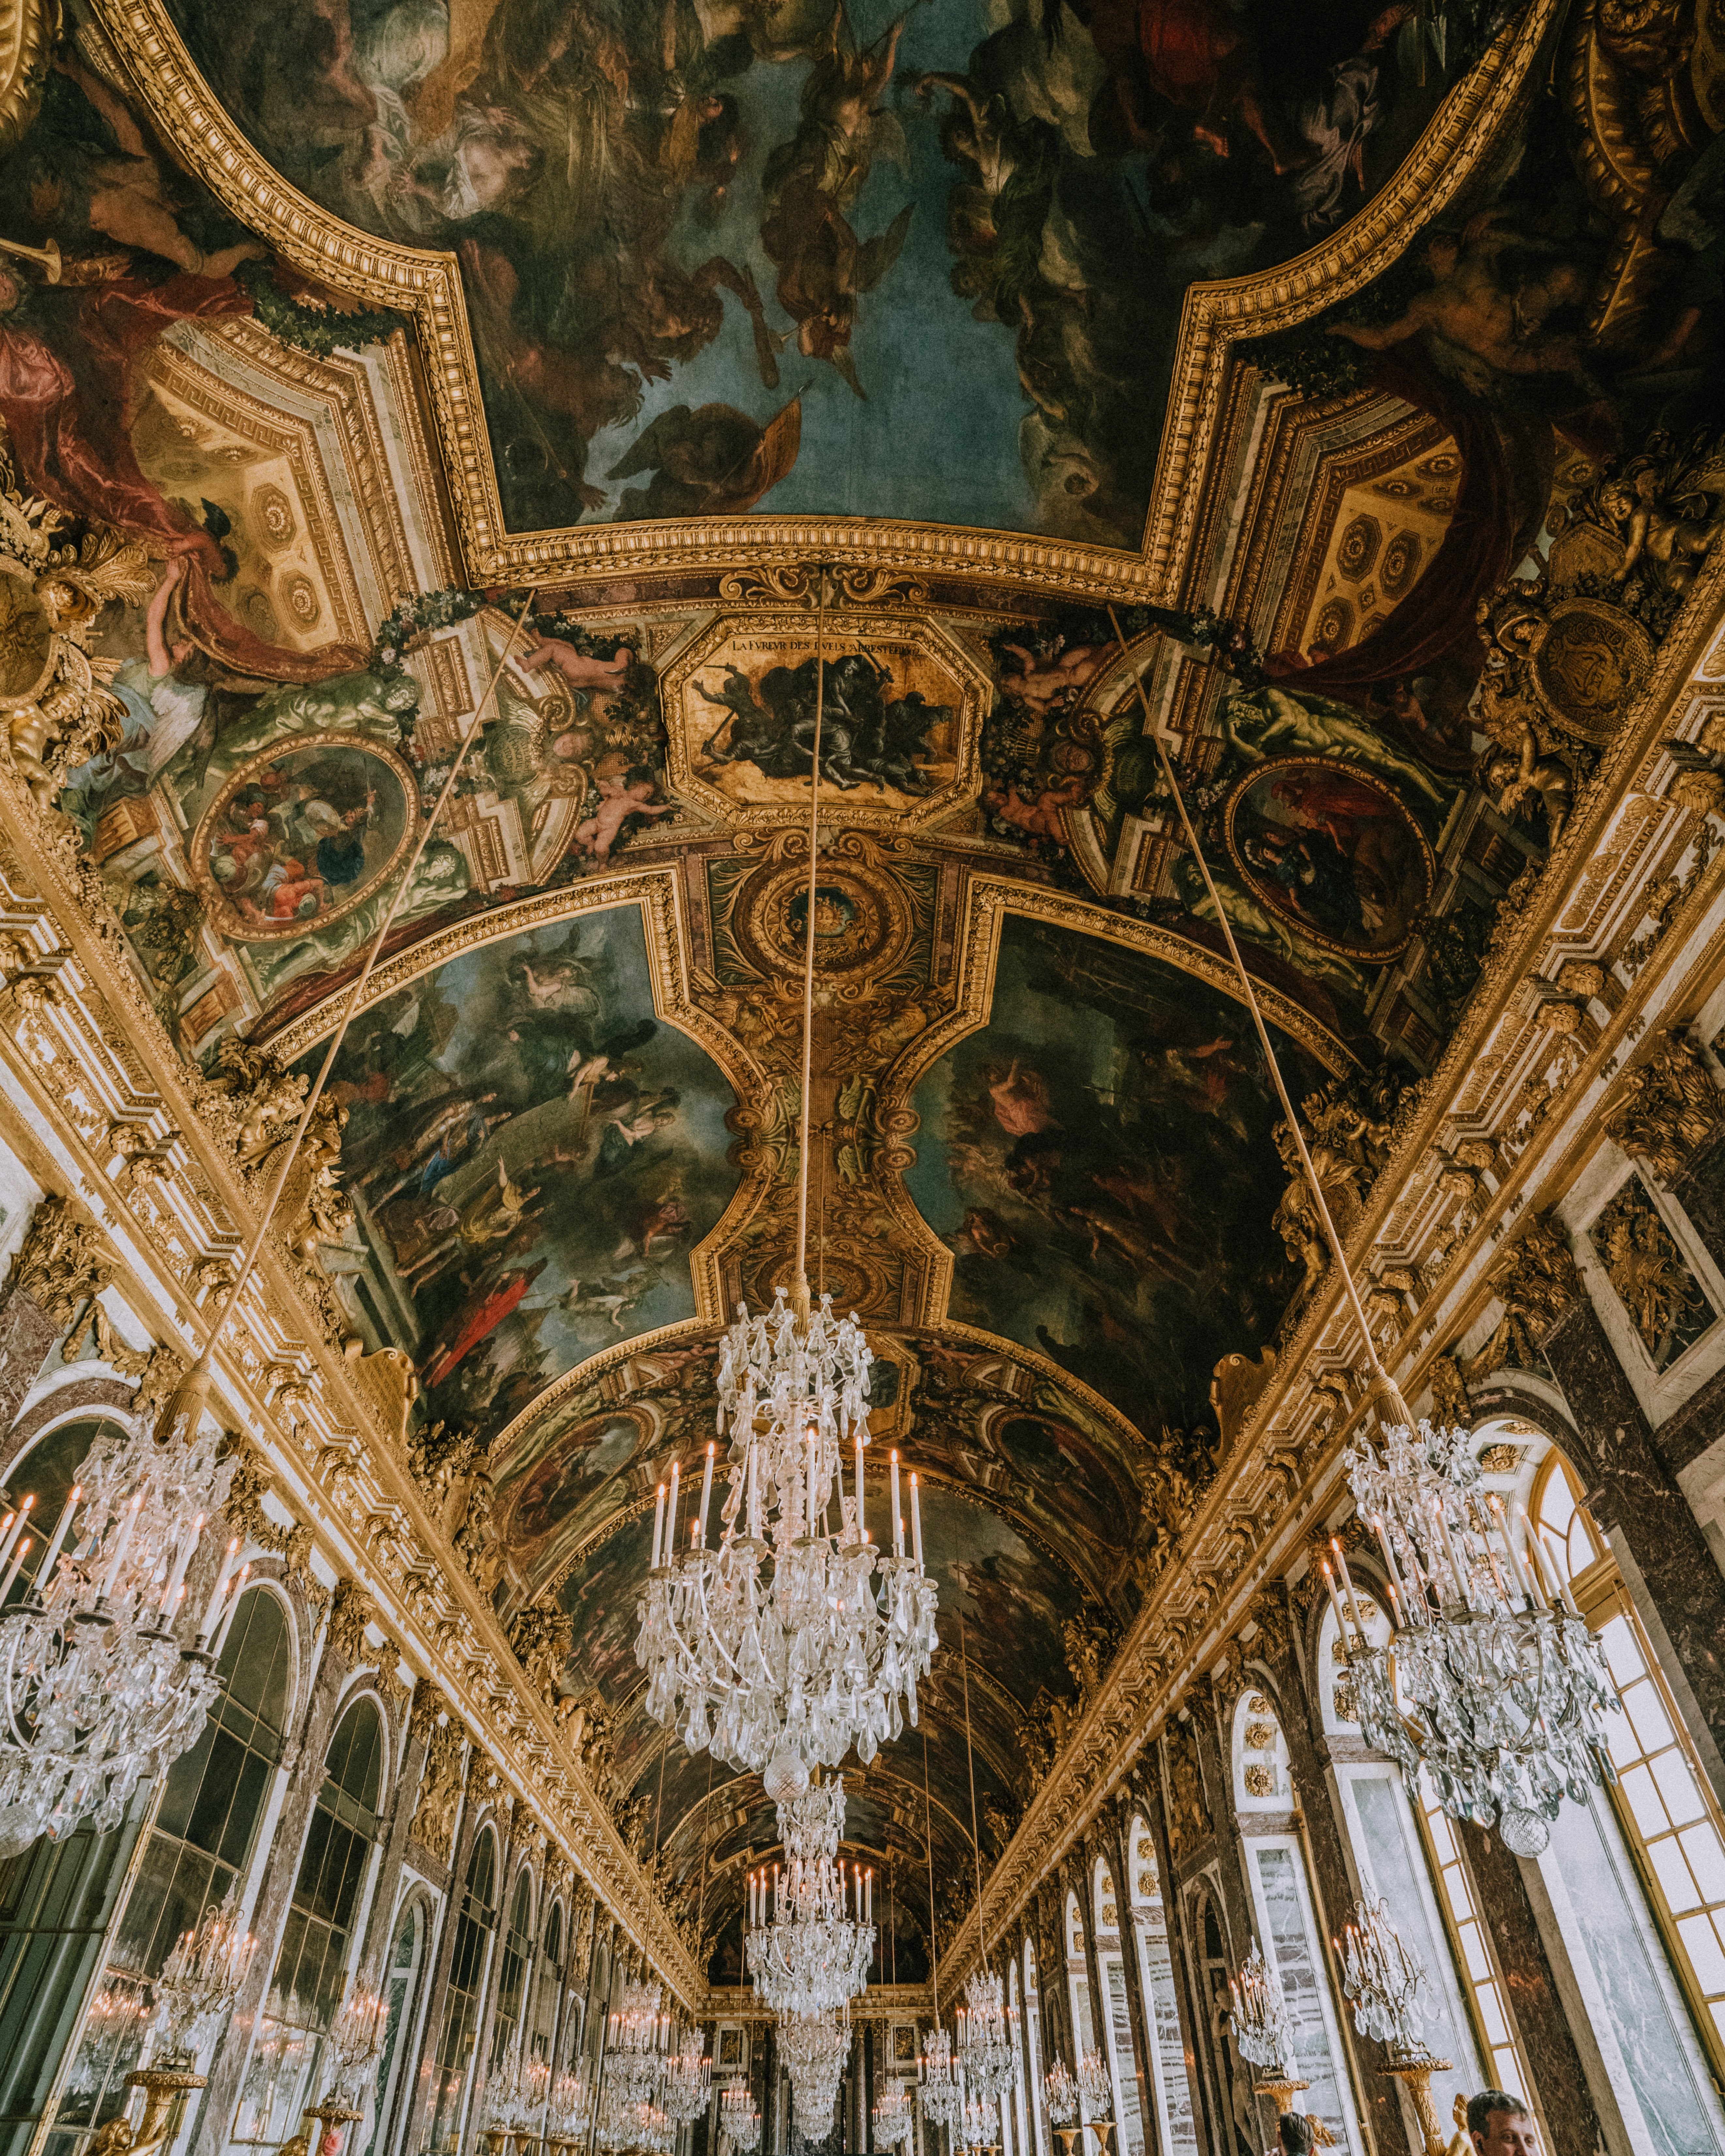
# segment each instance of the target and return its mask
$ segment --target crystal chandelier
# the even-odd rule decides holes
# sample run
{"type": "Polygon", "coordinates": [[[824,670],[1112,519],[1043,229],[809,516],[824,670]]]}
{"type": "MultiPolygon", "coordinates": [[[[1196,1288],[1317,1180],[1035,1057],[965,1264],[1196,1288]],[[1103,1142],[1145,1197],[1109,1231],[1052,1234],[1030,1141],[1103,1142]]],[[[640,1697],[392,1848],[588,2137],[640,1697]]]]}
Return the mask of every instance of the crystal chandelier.
{"type": "Polygon", "coordinates": [[[680,2048],[666,2059],[662,2097],[663,2107],[679,2124],[694,2119],[706,2105],[711,2088],[711,2060],[703,2056],[703,2036],[698,2029],[685,2034],[680,2048]]]}
{"type": "Polygon", "coordinates": [[[1078,2104],[1077,2086],[1062,2059],[1057,2057],[1044,2076],[1044,2094],[1050,2121],[1057,2126],[1070,2121],[1075,2115],[1078,2104]]]}
{"type": "Polygon", "coordinates": [[[1353,2006],[1357,2029],[1387,2046],[1394,2060],[1430,2056],[1419,2031],[1428,2016],[1424,2000],[1425,1972],[1420,1961],[1406,1948],[1389,1920],[1382,1899],[1373,1904],[1360,1901],[1343,1938],[1333,1942],[1342,1968],[1343,1993],[1353,2006]]]}
{"type": "Polygon", "coordinates": [[[951,2035],[937,2025],[926,2038],[922,2051],[923,2075],[920,2095],[924,2117],[935,2125],[956,2129],[963,2122],[965,2094],[963,2066],[953,2056],[951,2035]]]}
{"type": "Polygon", "coordinates": [[[915,1726],[916,1682],[927,1675],[936,1643],[937,1587],[923,1569],[918,1480],[911,1479],[912,1548],[905,1550],[896,1455],[892,1461],[893,1554],[875,1547],[867,1528],[863,1488],[870,1353],[855,1318],[834,1321],[829,1296],[809,1312],[805,1284],[790,1305],[781,1291],[765,1317],[741,1316],[723,1339],[718,1382],[720,1435],[729,1424],[728,1481],[716,1548],[707,1543],[716,1446],[709,1446],[688,1549],[679,1550],[680,1467],[674,1464],[668,1502],[661,1488],[651,1570],[641,1604],[636,1659],[649,1674],[646,1708],[662,1724],[679,1722],[691,1753],[708,1746],[733,1767],[762,1773],[773,1799],[805,1788],[810,1763],[837,1763],[854,1743],[865,1765],[906,1726],[901,1697],[915,1726]],[[845,1491],[840,1466],[847,1446],[854,1460],[854,1490],[845,1491]]]}
{"type": "Polygon", "coordinates": [[[545,2138],[553,2143],[571,2143],[585,2138],[592,2122],[592,2089],[584,2075],[565,2073],[557,2076],[550,2090],[545,2138]]]}
{"type": "MultiPolygon", "coordinates": [[[[0,1614],[0,1858],[20,1853],[41,1835],[59,1840],[86,1818],[99,1833],[117,1826],[138,1784],[155,1779],[196,1740],[220,1687],[215,1665],[243,1578],[233,1543],[193,1635],[183,1622],[184,1579],[206,1526],[224,1502],[234,1463],[218,1458],[218,1430],[161,1445],[140,1422],[100,1435],[85,1459],[28,1591],[0,1614]]],[[[0,1526],[0,1600],[9,1592],[37,1539],[29,1496],[0,1526]]]]}
{"type": "Polygon", "coordinates": [[[967,2096],[963,2107],[957,2138],[959,2147],[979,2151],[999,2146],[997,2106],[993,2101],[977,2094],[967,2096]]]}
{"type": "Polygon", "coordinates": [[[256,1938],[244,1931],[231,1894],[227,1902],[210,1907],[197,1928],[181,1935],[152,1987],[157,2004],[153,2028],[160,2065],[190,2066],[203,2041],[214,2033],[236,1999],[256,1948],[256,1938]]]}
{"type": "Polygon", "coordinates": [[[1430,1768],[1440,1804],[1451,1816],[1494,1825],[1512,1854],[1532,1857],[1545,1848],[1563,1794],[1585,1803],[1589,1784],[1615,1781],[1602,1714],[1619,1704],[1598,1646],[1523,1511],[1512,1525],[1499,1499],[1485,1495],[1470,1433],[1422,1423],[1386,1426],[1382,1458],[1368,1440],[1352,1445],[1343,1460],[1358,1510],[1379,1538],[1398,1625],[1390,1646],[1370,1645],[1339,1543],[1334,1547],[1346,1604],[1327,1566],[1324,1568],[1367,1741],[1396,1760],[1413,1789],[1422,1763],[1430,1768]]]}
{"type": "Polygon", "coordinates": [[[841,2011],[834,2013],[781,2013],[778,2025],[778,2051],[788,2073],[798,2123],[806,2138],[820,2138],[832,2121],[843,2069],[850,2051],[850,2033],[848,2018],[841,2011]]]}
{"type": "MultiPolygon", "coordinates": [[[[901,1697],[915,1726],[917,1681],[927,1675],[936,1643],[937,1589],[923,1568],[917,1478],[911,1476],[912,1553],[906,1553],[896,1453],[891,1457],[891,1555],[873,1543],[865,1521],[864,1452],[868,1442],[869,1349],[856,1317],[835,1318],[828,1295],[812,1303],[807,1272],[809,1132],[799,1131],[795,1262],[788,1297],[781,1287],[769,1312],[751,1317],[745,1305],[721,1343],[716,1436],[726,1444],[718,1546],[708,1546],[716,1443],[706,1448],[699,1510],[684,1540],[679,1466],[659,1495],[650,1569],[638,1609],[637,1662],[648,1674],[646,1711],[665,1727],[680,1726],[691,1753],[708,1747],[734,1768],[761,1774],[775,1803],[806,1788],[812,1763],[838,1764],[854,1743],[865,1766],[904,1726],[901,1697]],[[843,1488],[847,1452],[854,1461],[854,1491],[843,1488]]],[[[827,573],[819,573],[805,937],[800,1100],[806,1116],[811,1085],[827,573]]]]}
{"type": "Polygon", "coordinates": [[[331,2029],[328,2039],[334,2062],[334,2079],[326,2103],[355,2103],[381,2050],[386,2001],[380,1996],[355,1989],[331,2029]]]}
{"type": "Polygon", "coordinates": [[[1076,2078],[1077,2087],[1083,2109],[1093,2122],[1106,2115],[1111,2110],[1113,2097],[1112,2081],[1106,2060],[1100,2048],[1091,2048],[1081,2053],[1076,2078]]]}
{"type": "Polygon", "coordinates": [[[843,2006],[865,1989],[876,1936],[872,1921],[872,1872],[840,1861],[836,1854],[845,1810],[842,1776],[780,1802],[778,1815],[786,1853],[786,1863],[748,1876],[749,1924],[745,1935],[746,1961],[758,1997],[774,2012],[820,2013],[843,2006]]]}
{"type": "Polygon", "coordinates": [[[1230,1987],[1236,2041],[1241,2055],[1260,2071],[1264,2087],[1304,2087],[1305,2083],[1291,2082],[1294,2056],[1293,2030],[1284,1992],[1277,1970],[1266,1964],[1255,1943],[1250,1957],[1230,1987]]]}
{"type": "Polygon", "coordinates": [[[725,2088],[721,2096],[719,2117],[721,2130],[730,2138],[737,2156],[748,2156],[758,2143],[760,2130],[760,2114],[746,2083],[737,2083],[725,2088]]]}
{"type": "Polygon", "coordinates": [[[901,2083],[891,2082],[872,2107],[873,2138],[879,2146],[888,2148],[908,2143],[913,2136],[914,2123],[912,2110],[901,2083]]]}
{"type": "Polygon", "coordinates": [[[1019,2066],[1019,2011],[1005,2004],[1002,1980],[998,1974],[979,1968],[966,1981],[966,2006],[957,2013],[957,2050],[967,2087],[984,2100],[998,2101],[1014,2086],[1019,2066]]]}
{"type": "Polygon", "coordinates": [[[657,1981],[639,1980],[626,1984],[620,2008],[611,2015],[603,2069],[607,2084],[629,2105],[644,2103],[656,2089],[663,2069],[670,2018],[660,2011],[663,1989],[657,1981]]]}

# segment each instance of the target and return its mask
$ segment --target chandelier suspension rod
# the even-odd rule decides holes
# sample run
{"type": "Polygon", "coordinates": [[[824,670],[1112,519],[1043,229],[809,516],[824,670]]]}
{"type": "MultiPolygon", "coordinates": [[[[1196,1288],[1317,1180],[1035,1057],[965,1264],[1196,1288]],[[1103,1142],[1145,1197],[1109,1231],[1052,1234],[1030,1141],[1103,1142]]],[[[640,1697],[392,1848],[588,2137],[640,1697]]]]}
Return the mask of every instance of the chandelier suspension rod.
{"type": "Polygon", "coordinates": [[[978,1820],[974,1782],[973,1748],[968,1684],[968,1655],[964,1619],[961,1610],[959,1616],[961,1666],[967,1748],[967,1760],[973,1826],[973,1851],[975,1872],[978,1938],[978,1970],[982,1969],[986,1959],[983,1917],[978,1820]]]}
{"type": "Polygon", "coordinates": [[[324,1058],[275,1173],[262,1212],[239,1269],[223,1296],[197,1358],[166,1402],[156,1428],[157,1441],[167,1443],[182,1419],[193,1435],[208,1400],[214,1351],[256,1265],[299,1152],[341,1045],[427,844],[451,795],[473,742],[478,738],[507,664],[539,593],[536,585],[525,598],[468,729],[461,738],[447,776],[410,855],[396,882],[378,928],[352,986],[324,1058]]]}
{"type": "Polygon", "coordinates": [[[1411,1424],[1412,1417],[1380,1358],[1343,1247],[1313,1164],[1271,1042],[1270,1033],[1201,844],[1194,827],[1168,752],[1152,716],[1141,670],[1132,666],[1127,644],[1113,604],[1107,610],[1121,654],[1131,669],[1147,735],[1154,746],[1189,846],[1197,862],[1253,1020],[1307,1179],[1362,1337],[1372,1376],[1369,1394],[1382,1416],[1398,1424],[1411,1424]]]}
{"type": "Polygon", "coordinates": [[[932,1858],[932,1815],[929,1776],[929,1737],[926,1724],[923,1730],[925,1780],[925,1839],[929,1882],[929,1942],[931,1961],[932,1995],[937,2030],[941,2026],[940,2004],[938,1994],[938,1956],[935,1914],[934,1871],[932,1858]]]}
{"type": "Polygon", "coordinates": [[[804,963],[796,1265],[793,1296],[798,1318],[807,1324],[810,1301],[807,1270],[809,1178],[816,913],[817,855],[824,678],[824,633],[828,581],[828,564],[817,565],[816,701],[812,747],[811,795],[809,833],[809,872],[804,963]]]}

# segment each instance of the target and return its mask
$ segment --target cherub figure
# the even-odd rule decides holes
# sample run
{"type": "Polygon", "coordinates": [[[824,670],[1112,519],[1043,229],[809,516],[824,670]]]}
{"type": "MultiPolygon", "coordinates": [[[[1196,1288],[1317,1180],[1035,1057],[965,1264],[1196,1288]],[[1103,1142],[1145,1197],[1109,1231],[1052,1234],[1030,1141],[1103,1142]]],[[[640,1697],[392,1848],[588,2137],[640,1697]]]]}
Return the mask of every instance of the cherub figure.
{"type": "Polygon", "coordinates": [[[656,782],[649,775],[624,780],[603,776],[595,782],[601,798],[598,811],[577,825],[573,836],[577,848],[596,861],[607,860],[628,819],[637,814],[656,819],[671,813],[674,804],[650,804],[656,782]]]}
{"type": "Polygon", "coordinates": [[[1625,585],[1641,562],[1648,562],[1656,579],[1676,594],[1686,593],[1722,528],[1705,495],[1695,495],[1672,500],[1661,499],[1657,474],[1645,465],[1630,478],[1626,475],[1609,485],[1600,495],[1600,505],[1625,540],[1625,557],[1612,581],[1625,585]],[[1701,515],[1684,513],[1699,508],[1701,515]]]}

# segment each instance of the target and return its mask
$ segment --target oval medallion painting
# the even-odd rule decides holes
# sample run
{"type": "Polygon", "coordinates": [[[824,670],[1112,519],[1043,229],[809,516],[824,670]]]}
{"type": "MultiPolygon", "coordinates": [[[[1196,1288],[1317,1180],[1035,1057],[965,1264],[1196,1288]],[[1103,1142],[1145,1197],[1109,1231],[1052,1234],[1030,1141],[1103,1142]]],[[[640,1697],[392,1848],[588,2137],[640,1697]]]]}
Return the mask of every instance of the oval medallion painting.
{"type": "Polygon", "coordinates": [[[414,832],[418,810],[418,785],[408,765],[376,742],[355,736],[326,733],[300,737],[290,750],[252,759],[230,778],[198,826],[190,847],[190,863],[216,927],[239,941],[266,941],[301,933],[309,925],[327,926],[363,902],[399,862],[414,832]]]}
{"type": "Polygon", "coordinates": [[[1389,961],[1404,950],[1430,897],[1434,877],[1432,852],[1413,817],[1387,787],[1341,759],[1317,757],[1266,763],[1240,780],[1224,804],[1224,834],[1234,860],[1255,898],[1337,952],[1370,963],[1389,961]]]}

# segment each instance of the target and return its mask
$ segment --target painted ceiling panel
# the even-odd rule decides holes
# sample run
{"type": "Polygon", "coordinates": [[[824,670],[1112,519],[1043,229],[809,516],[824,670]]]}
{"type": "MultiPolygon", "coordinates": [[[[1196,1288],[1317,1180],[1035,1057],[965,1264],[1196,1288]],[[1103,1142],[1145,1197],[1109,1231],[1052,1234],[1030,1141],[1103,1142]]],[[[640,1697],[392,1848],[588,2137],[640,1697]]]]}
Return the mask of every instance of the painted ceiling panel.
{"type": "Polygon", "coordinates": [[[640,0],[369,0],[311,19],[291,0],[237,11],[214,0],[173,0],[173,16],[217,98],[285,178],[336,217],[380,238],[457,255],[506,517],[513,529],[746,510],[897,518],[1057,535],[1127,548],[1141,543],[1172,369],[1184,293],[1194,281],[1261,272],[1333,234],[1377,194],[1483,43],[1488,9],[1443,19],[1361,0],[1292,13],[1266,0],[1049,0],[999,9],[952,0],[896,14],[888,0],[664,9],[640,0]]]}

